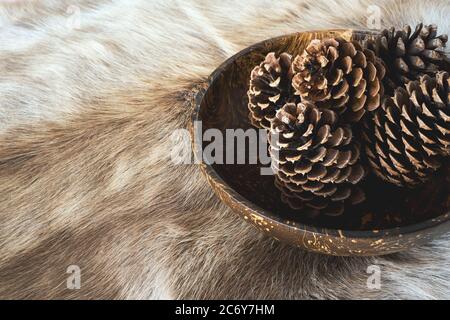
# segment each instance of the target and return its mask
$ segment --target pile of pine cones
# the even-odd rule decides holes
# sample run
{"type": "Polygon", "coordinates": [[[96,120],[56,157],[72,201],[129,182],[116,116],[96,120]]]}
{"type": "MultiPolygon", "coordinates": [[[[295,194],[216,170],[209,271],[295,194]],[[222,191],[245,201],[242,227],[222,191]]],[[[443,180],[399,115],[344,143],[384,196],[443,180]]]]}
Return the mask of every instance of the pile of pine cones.
{"type": "Polygon", "coordinates": [[[346,206],[362,203],[366,198],[360,182],[371,172],[384,181],[403,187],[414,187],[427,181],[450,154],[450,61],[444,50],[448,39],[447,35],[437,35],[437,26],[419,24],[414,31],[408,26],[401,30],[390,29],[382,31],[379,36],[361,41],[349,41],[339,38],[311,41],[302,54],[293,58],[287,53],[269,53],[261,64],[255,67],[251,73],[250,86],[248,91],[250,119],[255,127],[268,129],[269,135],[269,152],[272,158],[276,187],[281,190],[282,200],[294,209],[300,209],[311,214],[341,215],[346,206]]]}

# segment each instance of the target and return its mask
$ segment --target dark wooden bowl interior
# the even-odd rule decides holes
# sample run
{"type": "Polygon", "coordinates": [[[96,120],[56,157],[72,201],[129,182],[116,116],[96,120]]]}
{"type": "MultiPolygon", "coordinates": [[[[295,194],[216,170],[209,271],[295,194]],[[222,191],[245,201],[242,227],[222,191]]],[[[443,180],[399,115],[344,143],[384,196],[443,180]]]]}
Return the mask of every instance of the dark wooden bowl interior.
{"type": "MultiPolygon", "coordinates": [[[[328,230],[365,231],[384,230],[409,226],[432,220],[445,214],[448,216],[450,201],[449,192],[450,170],[447,162],[433,177],[429,183],[415,189],[399,188],[381,181],[370,174],[362,184],[367,196],[366,201],[360,205],[346,208],[345,214],[335,217],[323,215],[311,219],[300,211],[292,209],[280,200],[280,192],[274,185],[274,177],[261,175],[260,170],[262,164],[235,165],[223,164],[214,164],[211,168],[228,186],[249,202],[283,221],[291,222],[312,227],[317,231],[324,227],[328,230]]],[[[260,63],[266,54],[273,51],[277,53],[287,52],[295,56],[303,51],[306,44],[313,38],[324,38],[339,34],[348,38],[359,39],[371,33],[344,31],[326,31],[294,34],[269,40],[250,47],[226,62],[210,77],[209,86],[199,102],[198,119],[202,121],[203,130],[214,128],[221,130],[225,136],[225,129],[246,129],[251,128],[248,118],[247,99],[246,93],[248,89],[250,72],[254,66],[260,63]]],[[[204,147],[209,143],[204,143],[204,147]]]]}

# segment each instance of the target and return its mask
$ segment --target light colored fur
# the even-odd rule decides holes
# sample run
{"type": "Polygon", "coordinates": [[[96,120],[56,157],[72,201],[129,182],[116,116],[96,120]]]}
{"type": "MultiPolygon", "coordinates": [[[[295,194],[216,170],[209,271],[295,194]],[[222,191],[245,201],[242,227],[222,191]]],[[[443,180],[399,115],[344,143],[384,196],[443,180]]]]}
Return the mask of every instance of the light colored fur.
{"type": "MultiPolygon", "coordinates": [[[[0,11],[0,298],[115,298],[138,299],[209,298],[450,298],[450,235],[405,253],[379,258],[342,258],[317,255],[266,238],[240,219],[217,199],[195,165],[173,165],[169,160],[171,144],[170,135],[174,129],[186,127],[191,112],[185,101],[190,88],[208,76],[223,60],[252,43],[277,35],[303,30],[337,27],[365,28],[370,1],[337,0],[255,1],[185,0],[181,1],[24,0],[3,2],[0,11]],[[368,290],[366,269],[372,263],[381,267],[381,290],[368,290]],[[80,265],[82,273],[80,290],[67,290],[68,265],[80,265]]],[[[438,23],[441,32],[450,32],[449,0],[385,1],[375,2],[382,9],[383,26],[419,22],[438,23]]]]}

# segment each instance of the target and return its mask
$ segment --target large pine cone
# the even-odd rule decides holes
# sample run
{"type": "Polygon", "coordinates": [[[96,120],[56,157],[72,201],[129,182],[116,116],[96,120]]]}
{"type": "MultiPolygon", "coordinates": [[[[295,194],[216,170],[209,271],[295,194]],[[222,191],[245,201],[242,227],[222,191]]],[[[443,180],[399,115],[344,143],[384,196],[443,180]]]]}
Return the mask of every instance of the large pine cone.
{"type": "Polygon", "coordinates": [[[295,58],[292,65],[294,73],[292,84],[301,99],[315,102],[319,107],[332,109],[341,114],[345,113],[349,121],[357,121],[362,118],[366,111],[372,111],[378,108],[383,91],[381,81],[384,77],[385,69],[380,59],[375,56],[374,52],[368,49],[363,49],[357,41],[350,42],[340,38],[334,39],[312,40],[303,53],[295,58]]]}
{"type": "Polygon", "coordinates": [[[288,103],[279,110],[271,124],[271,129],[269,133],[270,152],[275,173],[277,177],[277,184],[280,188],[285,199],[289,199],[291,206],[295,207],[294,203],[307,203],[313,207],[325,209],[332,203],[343,210],[343,204],[346,200],[353,203],[362,202],[361,192],[356,192],[354,186],[365,176],[365,170],[359,162],[360,154],[359,145],[353,141],[352,131],[349,126],[338,126],[338,114],[330,109],[320,109],[310,102],[297,103],[288,103]]]}
{"type": "Polygon", "coordinates": [[[433,79],[427,75],[423,76],[417,81],[412,81],[406,84],[406,90],[400,87],[395,91],[395,95],[386,99],[382,107],[374,115],[373,119],[367,121],[365,134],[366,146],[366,152],[370,164],[377,175],[383,179],[399,186],[414,186],[428,180],[433,172],[441,166],[441,157],[450,155],[450,82],[448,73],[439,71],[433,79]]]}
{"type": "Polygon", "coordinates": [[[448,40],[448,35],[441,35],[437,36],[437,25],[429,25],[425,26],[422,23],[418,24],[413,33],[410,26],[405,26],[403,30],[397,30],[393,28],[383,30],[381,36],[373,40],[367,40],[367,46],[374,51],[381,57],[387,66],[386,86],[393,90],[398,86],[401,86],[408,81],[415,80],[422,74],[434,75],[438,70],[447,69],[449,65],[449,61],[444,52],[444,49],[448,40]]]}
{"type": "Polygon", "coordinates": [[[251,123],[256,127],[269,129],[271,120],[275,117],[276,111],[283,106],[292,95],[291,82],[292,78],[291,61],[291,56],[286,53],[282,53],[278,58],[273,51],[266,56],[264,61],[253,69],[251,73],[250,86],[248,92],[249,103],[248,107],[250,111],[249,115],[251,123]]]}

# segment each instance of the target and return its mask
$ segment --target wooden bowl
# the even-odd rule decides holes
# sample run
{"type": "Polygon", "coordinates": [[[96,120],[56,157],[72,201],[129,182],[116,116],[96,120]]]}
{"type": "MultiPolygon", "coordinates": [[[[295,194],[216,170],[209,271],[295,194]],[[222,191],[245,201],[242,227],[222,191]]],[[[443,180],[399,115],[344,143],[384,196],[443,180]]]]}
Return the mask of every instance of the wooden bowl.
{"type": "MultiPolygon", "coordinates": [[[[408,249],[431,239],[445,232],[450,228],[449,215],[450,198],[449,193],[450,172],[448,163],[434,176],[430,183],[413,190],[390,185],[370,176],[365,180],[363,187],[366,193],[367,199],[363,204],[346,210],[343,215],[335,217],[327,216],[309,217],[300,211],[291,209],[280,200],[280,193],[274,185],[274,176],[260,174],[261,164],[212,164],[200,163],[201,168],[218,197],[243,218],[271,237],[319,253],[344,256],[353,255],[363,256],[388,254],[408,249]]],[[[190,129],[193,139],[195,135],[193,122],[202,121],[202,132],[208,129],[215,128],[224,133],[226,129],[247,129],[251,127],[248,119],[247,94],[250,70],[264,59],[266,54],[273,51],[277,53],[286,52],[295,55],[301,53],[306,45],[311,39],[341,36],[347,39],[360,39],[367,36],[374,37],[375,33],[347,30],[328,30],[324,31],[296,33],[267,40],[249,47],[238,53],[226,61],[212,73],[207,82],[198,87],[192,103],[194,107],[190,129]]],[[[210,142],[197,143],[193,140],[194,153],[198,156],[210,142]]]]}

